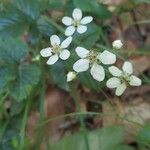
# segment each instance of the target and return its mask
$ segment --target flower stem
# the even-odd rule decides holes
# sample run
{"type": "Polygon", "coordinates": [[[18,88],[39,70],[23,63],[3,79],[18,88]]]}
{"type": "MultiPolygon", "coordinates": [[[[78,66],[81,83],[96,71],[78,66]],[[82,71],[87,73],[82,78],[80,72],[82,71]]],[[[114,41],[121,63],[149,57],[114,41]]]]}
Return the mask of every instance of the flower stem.
{"type": "MultiPolygon", "coordinates": [[[[81,111],[80,102],[79,93],[78,95],[77,90],[75,86],[76,85],[70,84],[71,93],[70,93],[74,100],[76,107],[76,112],[80,113],[81,111]]],[[[86,149],[89,150],[90,150],[89,141],[88,143],[88,138],[86,130],[86,125],[85,127],[84,119],[82,115],[80,115],[78,116],[81,128],[80,129],[83,135],[85,141],[86,149]]]]}
{"type": "Polygon", "coordinates": [[[27,119],[28,115],[31,102],[31,99],[27,99],[27,100],[24,113],[23,116],[21,128],[20,135],[20,141],[19,150],[23,150],[24,148],[24,144],[25,130],[27,119]]]}

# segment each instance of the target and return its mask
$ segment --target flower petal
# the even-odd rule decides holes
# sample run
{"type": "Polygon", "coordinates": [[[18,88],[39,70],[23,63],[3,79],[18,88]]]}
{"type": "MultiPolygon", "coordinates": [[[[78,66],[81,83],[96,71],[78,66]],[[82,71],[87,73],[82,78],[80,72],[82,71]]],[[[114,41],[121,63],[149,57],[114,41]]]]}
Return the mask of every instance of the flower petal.
{"type": "Polygon", "coordinates": [[[131,63],[127,61],[125,63],[124,61],[123,68],[122,66],[123,71],[129,74],[129,75],[133,73],[133,68],[131,63]]]}
{"type": "Polygon", "coordinates": [[[70,26],[66,28],[65,33],[66,36],[70,36],[73,35],[74,31],[75,33],[75,27],[74,26],[70,26]]]}
{"type": "Polygon", "coordinates": [[[72,37],[71,36],[67,38],[61,43],[61,48],[67,48],[70,44],[72,41],[72,37]]]}
{"type": "Polygon", "coordinates": [[[62,18],[62,23],[66,25],[67,26],[68,26],[72,25],[72,21],[73,21],[71,17],[68,17],[66,16],[62,18]]]}
{"type": "Polygon", "coordinates": [[[51,45],[59,45],[60,43],[60,38],[56,35],[52,35],[50,38],[51,45]]]}
{"type": "Polygon", "coordinates": [[[103,64],[108,65],[106,64],[111,64],[115,63],[116,59],[116,55],[106,50],[100,54],[99,57],[100,60],[103,64]]]}
{"type": "Polygon", "coordinates": [[[74,63],[73,68],[76,72],[80,72],[87,71],[89,67],[89,60],[87,59],[80,59],[74,63]]]}
{"type": "Polygon", "coordinates": [[[53,55],[48,59],[47,64],[50,65],[51,65],[57,62],[58,58],[59,58],[57,54],[53,55]]]}
{"type": "Polygon", "coordinates": [[[73,11],[72,15],[74,19],[80,20],[82,17],[82,13],[81,9],[77,8],[76,7],[73,11]]]}
{"type": "Polygon", "coordinates": [[[109,67],[109,69],[110,73],[114,76],[118,76],[116,77],[121,76],[122,72],[120,69],[115,66],[113,66],[109,67]]]}
{"type": "Polygon", "coordinates": [[[119,85],[116,90],[115,94],[118,96],[122,95],[126,88],[127,87],[125,83],[123,83],[119,85]]]}
{"type": "Polygon", "coordinates": [[[59,56],[62,60],[65,60],[69,58],[70,56],[70,52],[66,49],[62,51],[59,56]]]}
{"type": "Polygon", "coordinates": [[[115,88],[119,86],[120,82],[120,80],[118,78],[114,77],[111,78],[107,81],[106,86],[109,88],[115,88]]]}
{"type": "Polygon", "coordinates": [[[82,58],[85,58],[89,53],[90,52],[86,49],[82,47],[77,47],[75,50],[78,56],[82,58]]]}
{"type": "Polygon", "coordinates": [[[87,28],[87,27],[83,25],[79,25],[77,28],[77,32],[81,34],[85,32],[86,32],[87,28]]]}
{"type": "Polygon", "coordinates": [[[94,63],[90,71],[90,72],[92,76],[95,80],[99,81],[99,82],[104,80],[105,76],[104,68],[101,66],[95,63],[94,63]]]}
{"type": "Polygon", "coordinates": [[[49,46],[48,48],[45,48],[40,51],[41,56],[44,57],[48,57],[52,55],[52,50],[49,46]]]}
{"type": "Polygon", "coordinates": [[[67,77],[67,82],[69,82],[76,78],[76,74],[77,76],[76,72],[68,72],[67,77]]]}
{"type": "Polygon", "coordinates": [[[86,24],[90,23],[93,19],[93,17],[89,16],[85,16],[87,17],[82,18],[80,23],[82,24],[86,24]]]}
{"type": "Polygon", "coordinates": [[[129,84],[132,86],[140,86],[142,83],[141,79],[140,79],[137,77],[133,75],[130,77],[130,81],[129,84]]]}

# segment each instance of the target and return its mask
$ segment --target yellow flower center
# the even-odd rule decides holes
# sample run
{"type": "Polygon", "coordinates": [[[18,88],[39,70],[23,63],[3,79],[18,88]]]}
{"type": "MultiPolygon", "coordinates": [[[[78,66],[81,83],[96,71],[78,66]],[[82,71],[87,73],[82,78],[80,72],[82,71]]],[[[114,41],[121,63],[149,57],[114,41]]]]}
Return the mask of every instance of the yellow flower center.
{"type": "Polygon", "coordinates": [[[74,27],[78,27],[80,24],[80,20],[74,19],[73,21],[73,25],[74,27]]]}
{"type": "Polygon", "coordinates": [[[60,46],[56,44],[54,45],[53,45],[52,49],[53,53],[57,54],[58,56],[62,50],[60,46]]]}
{"type": "Polygon", "coordinates": [[[91,66],[93,63],[100,63],[100,60],[96,57],[100,54],[99,53],[94,51],[90,51],[90,52],[86,58],[90,60],[90,61],[91,66]]]}
{"type": "Polygon", "coordinates": [[[128,73],[124,72],[123,72],[120,78],[122,84],[123,83],[129,83],[130,81],[130,75],[128,73]]]}

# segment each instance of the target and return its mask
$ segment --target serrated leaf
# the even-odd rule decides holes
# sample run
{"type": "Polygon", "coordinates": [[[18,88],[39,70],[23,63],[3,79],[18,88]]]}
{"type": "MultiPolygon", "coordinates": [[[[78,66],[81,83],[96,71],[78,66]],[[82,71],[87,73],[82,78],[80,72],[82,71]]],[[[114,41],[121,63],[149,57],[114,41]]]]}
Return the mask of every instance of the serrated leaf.
{"type": "Polygon", "coordinates": [[[28,48],[26,44],[20,40],[19,39],[7,38],[4,39],[0,38],[0,59],[4,61],[6,62],[4,63],[13,62],[18,62],[26,56],[28,52],[28,48]]]}
{"type": "Polygon", "coordinates": [[[96,15],[102,19],[107,19],[105,18],[111,17],[111,15],[110,10],[109,12],[106,6],[105,5],[101,4],[100,4],[95,0],[90,1],[92,0],[84,0],[84,2],[80,0],[74,0],[74,3],[77,8],[81,8],[83,11],[95,14],[96,15]]]}
{"type": "Polygon", "coordinates": [[[12,93],[10,93],[12,97],[18,101],[20,101],[26,98],[27,98],[27,95],[28,97],[30,93],[34,86],[38,83],[40,76],[40,69],[35,65],[21,65],[18,69],[18,75],[17,75],[15,80],[11,86],[11,90],[9,91],[12,93]]]}
{"type": "Polygon", "coordinates": [[[6,37],[11,36],[9,35],[13,36],[17,36],[23,33],[28,27],[28,21],[27,19],[23,14],[16,10],[9,12],[4,15],[0,16],[0,32],[1,36],[6,37]]]}
{"type": "Polygon", "coordinates": [[[26,15],[34,20],[35,20],[39,17],[40,11],[40,1],[38,0],[13,0],[13,5],[19,10],[26,15]]]}

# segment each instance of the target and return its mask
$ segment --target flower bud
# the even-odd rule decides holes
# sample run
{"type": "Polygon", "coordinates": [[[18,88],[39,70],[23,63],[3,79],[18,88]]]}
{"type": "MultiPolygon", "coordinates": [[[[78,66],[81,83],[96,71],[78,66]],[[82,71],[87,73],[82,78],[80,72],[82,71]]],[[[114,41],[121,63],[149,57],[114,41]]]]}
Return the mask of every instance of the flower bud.
{"type": "Polygon", "coordinates": [[[121,40],[115,40],[112,44],[113,48],[118,49],[122,48],[123,44],[121,40]]]}
{"type": "Polygon", "coordinates": [[[69,82],[76,78],[76,73],[74,72],[68,72],[67,77],[67,82],[69,82]]]}

